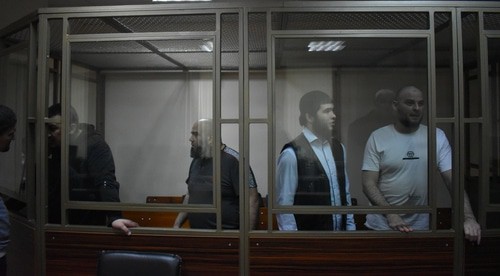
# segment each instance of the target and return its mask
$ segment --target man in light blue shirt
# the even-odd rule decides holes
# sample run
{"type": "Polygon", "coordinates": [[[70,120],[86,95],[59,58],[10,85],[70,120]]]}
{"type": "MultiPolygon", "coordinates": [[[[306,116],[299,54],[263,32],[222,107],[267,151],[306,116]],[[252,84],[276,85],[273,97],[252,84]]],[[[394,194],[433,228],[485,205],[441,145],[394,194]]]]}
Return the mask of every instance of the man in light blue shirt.
{"type": "MultiPolygon", "coordinates": [[[[276,201],[278,205],[287,206],[291,205],[342,206],[351,206],[351,199],[349,189],[349,184],[345,168],[345,155],[343,145],[337,140],[332,137],[336,116],[333,111],[334,107],[332,100],[328,95],[320,91],[312,91],[307,93],[301,98],[299,106],[300,112],[300,124],[304,127],[302,133],[289,143],[285,145],[278,159],[276,179],[276,201]]],[[[353,215],[327,214],[277,214],[278,225],[280,230],[356,230],[353,215]]]]}

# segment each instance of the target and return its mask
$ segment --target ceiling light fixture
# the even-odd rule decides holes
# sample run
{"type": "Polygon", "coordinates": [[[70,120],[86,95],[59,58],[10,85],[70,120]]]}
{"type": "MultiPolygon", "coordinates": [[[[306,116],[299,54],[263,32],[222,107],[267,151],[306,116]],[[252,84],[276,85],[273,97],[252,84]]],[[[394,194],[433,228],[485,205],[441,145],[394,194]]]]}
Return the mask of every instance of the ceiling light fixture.
{"type": "Polygon", "coordinates": [[[202,51],[208,52],[212,52],[213,50],[213,42],[211,41],[206,41],[200,46],[202,51]]]}
{"type": "Polygon", "coordinates": [[[345,48],[346,47],[345,42],[346,41],[311,41],[308,45],[308,50],[309,52],[320,51],[339,51],[345,48]]]}
{"type": "Polygon", "coordinates": [[[209,2],[213,0],[211,0],[152,0],[152,2],[209,2]]]}

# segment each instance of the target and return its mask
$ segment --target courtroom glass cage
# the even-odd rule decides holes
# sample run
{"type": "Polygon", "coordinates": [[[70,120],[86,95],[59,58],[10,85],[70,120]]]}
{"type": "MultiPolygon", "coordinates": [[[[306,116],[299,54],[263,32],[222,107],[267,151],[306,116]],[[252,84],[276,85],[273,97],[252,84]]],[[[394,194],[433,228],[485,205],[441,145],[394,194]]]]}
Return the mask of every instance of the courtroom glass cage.
{"type": "Polygon", "coordinates": [[[500,116],[499,112],[500,44],[500,8],[409,7],[395,6],[338,8],[332,7],[232,7],[179,9],[160,5],[156,8],[100,10],[96,8],[42,9],[28,25],[24,23],[0,32],[0,101],[14,108],[18,114],[17,136],[12,150],[0,157],[0,193],[10,200],[12,211],[49,229],[72,231],[76,229],[110,233],[109,217],[91,222],[71,218],[74,214],[108,214],[116,212],[139,223],[138,233],[147,234],[165,231],[182,235],[233,235],[245,239],[253,235],[304,237],[311,235],[309,231],[280,231],[276,217],[285,214],[352,214],[357,231],[313,231],[316,236],[402,236],[396,231],[368,231],[364,223],[366,214],[416,213],[429,215],[429,230],[411,232],[415,236],[453,236],[463,233],[463,200],[466,193],[485,236],[498,234],[500,229],[500,116]],[[409,84],[423,91],[425,107],[422,123],[428,126],[426,203],[418,206],[373,207],[363,191],[361,169],[366,142],[371,131],[394,122],[392,100],[376,110],[376,92],[383,89],[395,92],[409,84]],[[335,118],[334,136],[344,145],[351,206],[319,205],[288,205],[278,203],[277,163],[284,145],[301,133],[299,102],[302,95],[313,90],[321,90],[333,98],[335,118]],[[208,191],[203,202],[184,204],[193,163],[193,124],[202,119],[212,119],[209,155],[211,162],[207,178],[199,180],[208,191]],[[84,174],[85,179],[94,177],[73,167],[83,165],[94,146],[96,134],[107,144],[111,161],[111,185],[119,191],[119,200],[104,200],[99,188],[71,182],[75,174],[84,174]],[[225,228],[226,170],[223,147],[237,151],[237,186],[233,187],[240,200],[231,204],[240,212],[234,223],[238,228],[225,228]],[[451,145],[453,189],[447,190],[436,167],[438,145],[432,137],[442,130],[451,145]],[[180,211],[211,216],[217,221],[211,230],[200,230],[185,224],[182,229],[174,228],[174,221],[180,211]],[[255,228],[252,221],[251,177],[257,184],[259,204],[255,228]],[[363,120],[384,112],[384,123],[376,127],[363,120]],[[51,114],[51,106],[61,104],[60,116],[51,114]]]}
{"type": "MultiPolygon", "coordinates": [[[[78,13],[42,16],[38,40],[47,43],[34,45],[47,54],[44,64],[44,76],[38,80],[38,97],[9,93],[22,109],[22,101],[31,101],[30,110],[23,112],[21,131],[33,139],[35,120],[34,100],[45,101],[46,108],[55,103],[62,103],[66,112],[73,106],[81,122],[94,126],[109,143],[115,157],[117,180],[120,184],[121,205],[110,204],[111,209],[145,208],[147,196],[182,196],[184,192],[182,168],[188,167],[189,156],[182,157],[182,150],[174,144],[186,146],[191,123],[201,118],[216,118],[216,131],[223,142],[250,155],[249,168],[254,163],[262,206],[269,207],[271,217],[283,211],[273,202],[274,182],[273,166],[281,148],[300,128],[295,119],[297,98],[313,84],[333,95],[337,113],[336,135],[346,146],[351,161],[348,175],[352,183],[351,194],[360,210],[333,207],[312,211],[329,213],[333,211],[360,213],[369,205],[361,190],[358,170],[362,145],[348,137],[349,125],[369,110],[375,90],[383,87],[395,90],[407,83],[413,83],[425,92],[428,105],[425,122],[446,130],[451,146],[455,145],[457,130],[465,133],[480,132],[486,119],[495,120],[494,108],[483,107],[481,98],[486,96],[477,89],[481,67],[479,26],[483,26],[484,32],[495,33],[498,23],[498,13],[462,12],[457,23],[454,10],[320,11],[312,10],[306,11],[249,12],[247,26],[241,24],[242,11],[232,10],[219,12],[204,10],[186,14],[173,11],[108,16],[104,13],[78,13]],[[467,82],[456,83],[454,57],[461,53],[467,82]],[[311,43],[341,42],[343,48],[338,51],[310,50],[311,43]],[[158,169],[142,171],[137,159],[127,159],[130,154],[146,158],[158,169]],[[465,98],[463,120],[459,118],[460,103],[456,91],[463,86],[465,98]],[[248,68],[248,88],[240,81],[243,67],[248,68]],[[458,49],[452,46],[460,30],[462,40],[458,49]],[[291,80],[308,80],[294,88],[291,80]],[[491,109],[491,117],[481,116],[486,109],[491,109]],[[172,123],[179,132],[169,133],[172,123]],[[124,134],[134,127],[136,135],[124,134]],[[245,41],[241,29],[248,32],[245,41]],[[399,78],[387,78],[397,72],[399,78]],[[163,183],[165,178],[176,184],[163,183]]],[[[2,36],[5,69],[14,56],[24,56],[24,66],[20,72],[24,75],[18,85],[28,86],[28,76],[29,27],[2,36]]],[[[479,186],[477,180],[486,177],[478,172],[479,160],[467,160],[472,166],[465,174],[465,186],[471,190],[474,209],[478,208],[479,186]]],[[[451,197],[443,196],[438,183],[429,186],[429,208],[415,210],[436,216],[436,208],[451,206],[451,197]]],[[[6,182],[5,193],[22,201],[26,200],[24,184],[26,177],[23,166],[18,166],[15,178],[6,182]]],[[[495,90],[496,36],[488,33],[485,42],[491,79],[490,92],[495,90]]],[[[492,174],[490,185],[481,191],[493,204],[497,202],[495,180],[492,174]]],[[[24,164],[27,146],[16,143],[20,156],[8,166],[24,164]]],[[[68,206],[99,209],[99,205],[70,202],[68,206]]],[[[71,201],[70,190],[62,192],[61,199],[71,201]]],[[[488,225],[492,225],[495,212],[488,212],[488,225]]],[[[152,210],[168,210],[171,206],[157,205],[152,210]]],[[[61,129],[70,128],[65,119],[60,119],[61,129]]],[[[481,149],[471,150],[467,157],[472,159],[481,149]]],[[[61,165],[63,182],[69,169],[61,165]]],[[[6,76],[5,86],[11,85],[6,76]]],[[[433,172],[429,177],[438,180],[433,172]]],[[[492,139],[496,128],[492,125],[492,139]]]]}

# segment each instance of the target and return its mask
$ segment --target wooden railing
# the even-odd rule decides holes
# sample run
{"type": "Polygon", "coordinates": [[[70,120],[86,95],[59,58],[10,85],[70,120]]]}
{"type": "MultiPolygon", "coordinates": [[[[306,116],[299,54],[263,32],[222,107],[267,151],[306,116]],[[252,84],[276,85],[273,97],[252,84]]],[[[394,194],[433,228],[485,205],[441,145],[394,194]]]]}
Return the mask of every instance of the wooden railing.
{"type": "MultiPolygon", "coordinates": [[[[426,275],[453,275],[453,255],[454,247],[453,237],[426,237],[402,234],[401,237],[337,237],[254,237],[249,239],[249,275],[426,275]]],[[[182,257],[182,275],[239,275],[239,240],[234,237],[207,236],[200,233],[194,233],[190,236],[149,234],[134,234],[127,236],[109,233],[70,232],[47,231],[46,236],[46,275],[96,275],[97,257],[101,250],[131,250],[175,253],[182,257]]],[[[464,265],[466,269],[466,275],[496,275],[500,269],[500,238],[484,238],[480,246],[466,245],[464,265]]]]}
{"type": "MultiPolygon", "coordinates": [[[[176,212],[164,212],[142,211],[123,211],[122,213],[125,218],[131,219],[139,223],[143,227],[163,227],[168,228],[173,226],[178,213],[176,212]]],[[[437,208],[437,229],[451,229],[451,208],[437,208]]],[[[183,196],[147,196],[146,201],[148,203],[158,203],[181,204],[184,198],[183,196]]],[[[257,227],[257,230],[268,230],[268,208],[264,206],[259,208],[259,219],[257,227]]],[[[367,230],[364,225],[365,219],[365,214],[355,214],[354,216],[356,224],[358,230],[367,230]]],[[[272,230],[278,230],[278,226],[275,215],[273,213],[273,225],[272,230]]],[[[182,227],[185,228],[190,228],[188,219],[182,227]]]]}
{"type": "MultiPolygon", "coordinates": [[[[402,234],[396,237],[376,236],[372,235],[343,237],[325,236],[287,237],[271,235],[267,236],[260,235],[249,238],[249,269],[251,275],[406,275],[453,275],[454,239],[452,235],[426,236],[402,234]]],[[[177,254],[183,258],[182,275],[239,275],[239,239],[234,236],[217,236],[194,232],[182,235],[165,232],[165,234],[140,234],[134,233],[130,236],[108,233],[70,232],[66,231],[46,231],[46,275],[95,275],[98,255],[102,250],[127,250],[169,252],[177,254]]],[[[464,267],[467,275],[495,275],[500,269],[500,238],[485,237],[479,246],[466,243],[464,267]]],[[[176,216],[175,212],[136,212],[142,220],[141,225],[171,227],[176,216]]],[[[449,225],[451,212],[447,209],[438,210],[438,229],[450,229],[449,225]]],[[[267,229],[267,209],[262,207],[259,229],[267,229]]],[[[273,230],[278,225],[273,218],[273,230]]],[[[127,216],[133,213],[123,212],[127,216]]],[[[363,221],[359,218],[361,226],[363,221]]]]}
{"type": "MultiPolygon", "coordinates": [[[[165,212],[143,211],[122,211],[122,217],[130,219],[138,223],[142,227],[161,227],[168,228],[173,227],[176,218],[179,212],[165,212]]],[[[148,203],[165,203],[182,204],[184,196],[147,196],[146,201],[148,203]]],[[[190,228],[189,222],[190,221],[186,220],[182,227],[183,228],[190,228]]]]}

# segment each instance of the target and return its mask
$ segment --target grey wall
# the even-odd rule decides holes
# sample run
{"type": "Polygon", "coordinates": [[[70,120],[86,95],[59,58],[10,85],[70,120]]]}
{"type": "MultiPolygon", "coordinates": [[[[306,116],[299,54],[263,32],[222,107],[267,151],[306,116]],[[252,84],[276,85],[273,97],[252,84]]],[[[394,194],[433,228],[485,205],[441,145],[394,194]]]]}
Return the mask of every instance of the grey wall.
{"type": "Polygon", "coordinates": [[[26,16],[34,12],[39,8],[48,6],[48,0],[0,0],[0,29],[1,29],[18,20],[25,16],[26,16]]]}
{"type": "MultiPolygon", "coordinates": [[[[185,193],[186,187],[185,183],[191,159],[189,155],[189,137],[192,123],[200,118],[212,117],[212,87],[211,74],[205,73],[159,73],[157,74],[111,74],[106,77],[106,138],[114,153],[117,166],[117,176],[122,186],[121,197],[124,202],[144,202],[147,195],[181,195],[185,193]]],[[[375,73],[371,70],[360,69],[338,72],[338,78],[331,77],[335,73],[332,69],[324,70],[305,69],[281,71],[276,73],[275,143],[276,157],[283,145],[300,133],[298,102],[304,93],[316,89],[331,93],[339,99],[340,106],[336,106],[337,122],[341,127],[339,136],[344,144],[348,145],[347,134],[349,124],[357,118],[363,116],[372,108],[374,91],[382,87],[396,89],[411,84],[427,89],[426,72],[417,70],[383,69],[375,73]]],[[[250,128],[250,162],[259,185],[259,191],[264,197],[270,189],[268,181],[270,165],[268,161],[268,136],[266,124],[252,124],[250,128]]],[[[252,118],[265,118],[267,114],[267,82],[264,73],[252,73],[250,84],[250,108],[252,118]]],[[[238,119],[238,73],[225,73],[222,77],[222,117],[226,119],[238,119]]],[[[239,128],[233,124],[224,124],[221,129],[223,142],[239,151],[239,128]]],[[[350,175],[352,196],[357,198],[360,205],[369,204],[361,189],[360,169],[350,175]]],[[[443,185],[438,184],[439,203],[442,207],[449,205],[449,196],[443,185]]]]}

